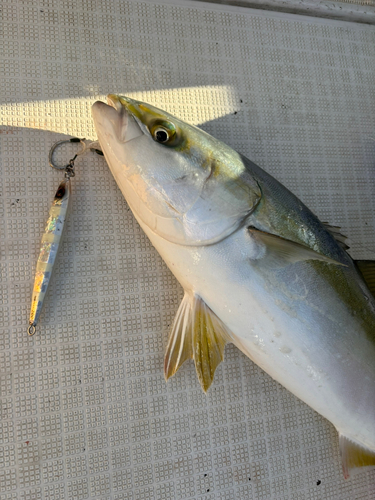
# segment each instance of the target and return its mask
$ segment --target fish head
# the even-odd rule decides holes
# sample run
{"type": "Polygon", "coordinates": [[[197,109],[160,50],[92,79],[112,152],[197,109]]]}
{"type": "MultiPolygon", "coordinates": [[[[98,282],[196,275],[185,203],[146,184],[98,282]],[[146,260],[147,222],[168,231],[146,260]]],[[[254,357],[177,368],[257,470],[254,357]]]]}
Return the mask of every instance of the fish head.
{"type": "Polygon", "coordinates": [[[176,244],[193,245],[210,244],[219,241],[233,232],[254,208],[260,199],[259,186],[245,171],[240,157],[235,151],[203,131],[149,104],[126,97],[110,94],[108,98],[108,105],[99,101],[93,104],[92,113],[99,141],[108,164],[116,181],[138,221],[160,236],[176,244]]]}

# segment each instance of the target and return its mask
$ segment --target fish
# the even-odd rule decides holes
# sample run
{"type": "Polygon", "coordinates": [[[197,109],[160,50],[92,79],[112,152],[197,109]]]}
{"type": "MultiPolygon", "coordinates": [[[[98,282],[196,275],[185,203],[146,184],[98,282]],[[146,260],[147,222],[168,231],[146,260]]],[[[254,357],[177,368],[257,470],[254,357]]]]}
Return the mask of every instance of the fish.
{"type": "Polygon", "coordinates": [[[40,252],[38,257],[33,288],[28,331],[29,335],[35,335],[36,329],[43,306],[48,287],[58,252],[70,203],[71,195],[71,184],[70,179],[68,176],[60,183],[53,200],[41,242],[40,252]]]}
{"type": "Polygon", "coordinates": [[[359,267],[349,256],[345,238],[338,228],[322,222],[292,193],[272,176],[251,161],[211,135],[154,106],[122,95],[109,94],[107,103],[96,101],[92,107],[92,115],[99,142],[111,171],[138,223],[184,289],[184,296],[174,319],[165,353],[164,372],[166,379],[174,375],[186,360],[193,358],[198,378],[203,390],[207,392],[213,380],[216,368],[224,358],[225,344],[232,343],[269,375],[333,424],[338,431],[343,470],[346,479],[356,469],[375,465],[375,274],[374,262],[363,262],[359,267]]]}

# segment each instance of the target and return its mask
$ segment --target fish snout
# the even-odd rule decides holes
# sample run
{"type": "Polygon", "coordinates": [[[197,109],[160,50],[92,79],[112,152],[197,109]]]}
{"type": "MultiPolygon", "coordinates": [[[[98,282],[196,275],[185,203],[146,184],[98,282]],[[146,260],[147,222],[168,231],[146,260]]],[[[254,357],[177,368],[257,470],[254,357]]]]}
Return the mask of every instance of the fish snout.
{"type": "Polygon", "coordinates": [[[143,133],[133,117],[122,104],[118,96],[111,94],[108,97],[108,105],[101,101],[96,101],[92,107],[92,114],[97,132],[100,140],[100,135],[105,134],[106,136],[111,135],[113,140],[119,143],[125,143],[135,138],[143,135],[143,133]]]}
{"type": "Polygon", "coordinates": [[[92,114],[95,126],[97,132],[99,137],[105,133],[107,135],[110,133],[111,136],[115,132],[117,137],[117,130],[119,127],[119,123],[120,119],[119,114],[114,107],[108,105],[101,101],[96,101],[92,107],[92,114]]]}

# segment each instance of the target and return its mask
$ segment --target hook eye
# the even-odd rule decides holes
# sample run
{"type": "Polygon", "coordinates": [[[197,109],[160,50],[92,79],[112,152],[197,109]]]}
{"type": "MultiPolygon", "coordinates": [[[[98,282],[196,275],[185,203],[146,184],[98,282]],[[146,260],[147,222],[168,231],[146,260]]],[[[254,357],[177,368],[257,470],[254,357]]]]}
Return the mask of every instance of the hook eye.
{"type": "MultiPolygon", "coordinates": [[[[70,138],[72,139],[58,141],[52,146],[49,152],[49,165],[53,168],[59,170],[65,170],[67,167],[67,165],[62,166],[58,166],[53,163],[53,154],[56,149],[56,148],[65,143],[70,143],[68,142],[76,143],[80,142],[83,146],[83,147],[75,156],[71,161],[74,161],[75,158],[86,150],[86,146],[84,142],[85,138],[81,139],[77,138],[70,138]]],[[[68,165],[69,166],[70,162],[68,165]]]]}

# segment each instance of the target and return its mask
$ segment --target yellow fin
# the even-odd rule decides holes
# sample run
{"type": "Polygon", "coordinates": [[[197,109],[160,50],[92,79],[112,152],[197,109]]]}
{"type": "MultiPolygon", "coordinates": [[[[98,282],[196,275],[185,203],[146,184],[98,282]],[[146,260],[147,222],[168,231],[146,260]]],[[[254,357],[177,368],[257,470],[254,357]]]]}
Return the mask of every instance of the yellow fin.
{"type": "Polygon", "coordinates": [[[205,393],[213,381],[215,371],[217,367],[223,359],[225,345],[230,340],[231,334],[224,324],[200,297],[195,297],[192,315],[192,334],[193,354],[197,375],[202,388],[205,393]]]}
{"type": "Polygon", "coordinates": [[[375,261],[363,260],[355,261],[355,262],[367,286],[374,297],[375,297],[375,261]]]}
{"type": "Polygon", "coordinates": [[[266,247],[265,257],[270,255],[276,266],[282,266],[291,263],[310,260],[317,260],[346,267],[346,265],[317,252],[303,245],[290,240],[285,239],[279,236],[261,231],[252,227],[248,227],[249,232],[252,236],[266,247]]]}
{"type": "Polygon", "coordinates": [[[371,467],[375,466],[375,451],[370,450],[341,434],[340,433],[339,440],[339,444],[342,461],[343,470],[345,478],[348,479],[349,478],[351,469],[362,467],[371,467]]]}
{"type": "Polygon", "coordinates": [[[225,346],[231,337],[230,331],[200,297],[196,295],[192,297],[186,293],[177,312],[172,328],[165,355],[164,372],[166,380],[175,374],[181,365],[189,358],[193,357],[195,364],[197,375],[202,388],[206,392],[213,380],[215,371],[217,367],[223,359],[225,346]]]}

